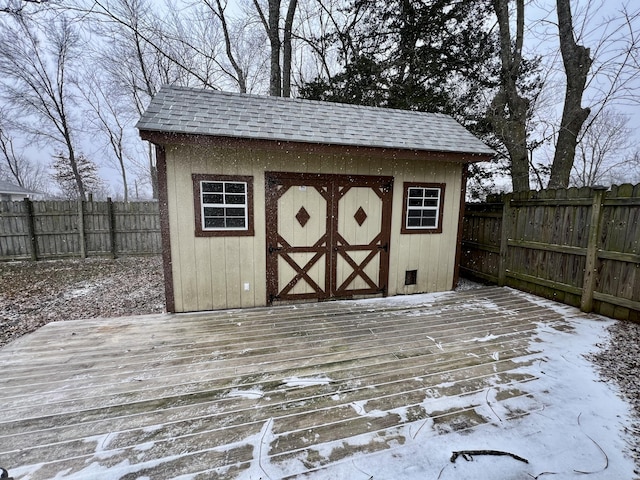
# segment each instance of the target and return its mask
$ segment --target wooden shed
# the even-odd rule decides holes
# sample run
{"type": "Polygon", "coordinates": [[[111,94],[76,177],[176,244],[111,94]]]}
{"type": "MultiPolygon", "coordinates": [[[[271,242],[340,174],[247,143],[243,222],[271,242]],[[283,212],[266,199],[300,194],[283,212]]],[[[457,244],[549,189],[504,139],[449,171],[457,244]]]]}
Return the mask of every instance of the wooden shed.
{"type": "Polygon", "coordinates": [[[434,114],[168,86],[158,92],[137,125],[141,136],[156,146],[167,308],[170,313],[268,305],[273,303],[405,294],[451,290],[456,281],[467,163],[491,159],[494,152],[449,116],[434,114]]]}

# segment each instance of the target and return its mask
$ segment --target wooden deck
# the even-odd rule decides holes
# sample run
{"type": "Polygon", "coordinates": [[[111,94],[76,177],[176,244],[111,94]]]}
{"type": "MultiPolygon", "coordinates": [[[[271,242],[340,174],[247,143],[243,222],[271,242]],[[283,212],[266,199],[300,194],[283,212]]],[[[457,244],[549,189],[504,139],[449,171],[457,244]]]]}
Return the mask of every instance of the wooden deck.
{"type": "Polygon", "coordinates": [[[278,470],[292,476],[316,470],[356,455],[395,447],[428,431],[440,434],[518,417],[540,407],[540,401],[527,395],[527,384],[537,379],[520,368],[540,360],[534,339],[539,324],[563,330],[567,325],[561,315],[505,288],[483,288],[461,292],[368,301],[335,302],[230,311],[52,323],[0,350],[0,464],[18,479],[79,478],[93,479],[230,478],[253,469],[272,479],[278,470]]]}

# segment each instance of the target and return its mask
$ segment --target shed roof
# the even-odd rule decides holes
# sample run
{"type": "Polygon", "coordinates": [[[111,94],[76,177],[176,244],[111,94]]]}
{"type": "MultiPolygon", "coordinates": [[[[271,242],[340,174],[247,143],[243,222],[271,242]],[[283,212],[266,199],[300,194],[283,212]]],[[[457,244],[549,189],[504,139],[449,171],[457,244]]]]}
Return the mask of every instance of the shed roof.
{"type": "Polygon", "coordinates": [[[142,132],[175,133],[221,137],[361,147],[367,147],[437,152],[451,152],[487,156],[495,152],[448,115],[306,100],[244,94],[174,86],[163,86],[153,98],[136,127],[142,132]]]}
{"type": "Polygon", "coordinates": [[[39,193],[24,188],[20,186],[4,180],[0,180],[0,193],[5,194],[23,194],[27,195],[39,193]]]}

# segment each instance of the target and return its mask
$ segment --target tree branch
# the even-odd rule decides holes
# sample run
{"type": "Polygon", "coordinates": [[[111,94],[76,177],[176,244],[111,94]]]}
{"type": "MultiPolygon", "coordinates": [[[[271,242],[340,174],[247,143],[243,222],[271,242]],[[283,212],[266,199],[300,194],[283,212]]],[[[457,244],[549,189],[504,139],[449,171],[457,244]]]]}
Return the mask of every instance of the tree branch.
{"type": "Polygon", "coordinates": [[[466,461],[471,461],[473,456],[482,455],[505,456],[509,456],[517,460],[529,464],[528,460],[512,453],[502,451],[492,450],[464,450],[460,451],[454,451],[450,459],[453,464],[459,456],[463,457],[466,461]]]}

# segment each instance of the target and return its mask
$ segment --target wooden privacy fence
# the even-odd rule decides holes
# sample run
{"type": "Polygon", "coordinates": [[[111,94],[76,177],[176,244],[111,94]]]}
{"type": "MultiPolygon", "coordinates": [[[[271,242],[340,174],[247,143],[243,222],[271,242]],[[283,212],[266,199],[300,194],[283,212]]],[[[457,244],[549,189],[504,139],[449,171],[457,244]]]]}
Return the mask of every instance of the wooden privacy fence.
{"type": "Polygon", "coordinates": [[[136,255],[141,254],[155,254],[161,252],[161,241],[158,202],[111,202],[61,201],[31,201],[26,199],[20,202],[0,202],[0,260],[33,260],[69,257],[136,255]]]}
{"type": "Polygon", "coordinates": [[[640,185],[621,185],[608,190],[599,187],[535,192],[523,192],[490,198],[484,204],[467,204],[464,216],[461,273],[466,276],[516,288],[578,307],[587,312],[592,311],[614,318],[640,321],[640,185]]]}

